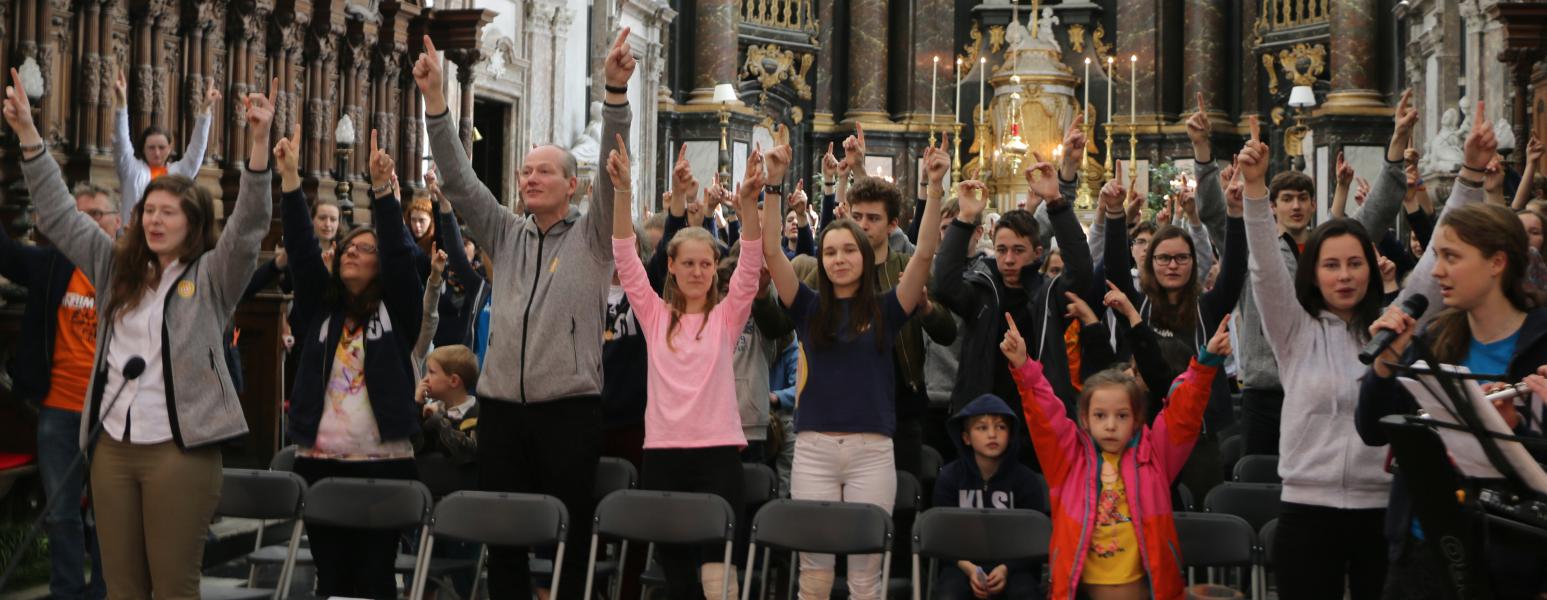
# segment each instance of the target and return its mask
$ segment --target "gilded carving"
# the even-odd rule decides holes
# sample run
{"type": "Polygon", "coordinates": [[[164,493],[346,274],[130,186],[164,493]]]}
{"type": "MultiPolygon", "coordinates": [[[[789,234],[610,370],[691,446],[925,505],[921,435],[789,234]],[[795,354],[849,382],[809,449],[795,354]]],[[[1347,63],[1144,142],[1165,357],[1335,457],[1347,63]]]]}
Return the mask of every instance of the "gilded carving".
{"type": "Polygon", "coordinates": [[[801,99],[812,99],[812,91],[807,80],[811,66],[814,64],[814,55],[803,53],[798,73],[794,65],[795,55],[793,51],[781,49],[777,44],[768,44],[763,46],[749,45],[743,71],[749,76],[756,77],[765,93],[782,82],[789,81],[801,99]]]}
{"type": "Polygon", "coordinates": [[[1270,112],[1270,118],[1274,126],[1279,126],[1283,121],[1285,117],[1285,111],[1283,107],[1275,106],[1270,112]]]}
{"type": "Polygon", "coordinates": [[[1262,55],[1262,63],[1269,80],[1269,91],[1273,94],[1278,94],[1278,82],[1277,73],[1274,67],[1275,61],[1274,56],[1270,53],[1266,53],[1262,55]]]}
{"type": "Polygon", "coordinates": [[[1084,49],[1084,42],[1085,28],[1083,24],[1072,24],[1068,26],[1067,30],[1072,51],[1075,53],[1083,53],[1084,49]]]}
{"type": "Polygon", "coordinates": [[[813,98],[813,93],[807,82],[808,73],[814,62],[815,56],[812,54],[803,54],[801,58],[801,66],[799,70],[791,80],[792,86],[796,89],[798,97],[802,99],[809,100],[813,98]]]}
{"type": "Polygon", "coordinates": [[[1005,30],[1003,26],[991,26],[989,29],[989,49],[991,53],[999,53],[1004,46],[1005,30]]]}
{"type": "Polygon", "coordinates": [[[1092,34],[1092,46],[1098,56],[1111,56],[1112,49],[1112,45],[1105,43],[1104,39],[1106,34],[1103,23],[1098,23],[1096,28],[1092,34]]]}
{"type": "Polygon", "coordinates": [[[973,41],[963,46],[965,54],[957,56],[963,66],[963,76],[967,76],[978,63],[980,53],[982,46],[982,34],[977,21],[973,21],[969,34],[969,38],[973,41]]]}
{"type": "Polygon", "coordinates": [[[1319,75],[1323,73],[1325,69],[1326,47],[1318,44],[1297,43],[1293,48],[1280,51],[1278,57],[1280,66],[1295,86],[1306,86],[1313,85],[1319,75]],[[1303,68],[1301,62],[1306,63],[1303,68]]]}

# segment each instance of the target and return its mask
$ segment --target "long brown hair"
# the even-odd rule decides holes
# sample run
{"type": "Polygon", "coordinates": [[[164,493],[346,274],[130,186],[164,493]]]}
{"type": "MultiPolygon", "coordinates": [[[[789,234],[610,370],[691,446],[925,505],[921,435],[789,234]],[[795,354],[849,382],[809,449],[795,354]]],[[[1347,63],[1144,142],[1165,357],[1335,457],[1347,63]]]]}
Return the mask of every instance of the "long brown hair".
{"type": "Polygon", "coordinates": [[[1300,256],[1294,277],[1295,291],[1298,302],[1307,313],[1314,317],[1327,309],[1328,305],[1319,284],[1317,269],[1322,248],[1327,241],[1338,237],[1351,236],[1360,245],[1369,275],[1362,298],[1354,307],[1352,318],[1347,323],[1348,331],[1362,343],[1369,339],[1368,326],[1380,317],[1384,302],[1384,289],[1379,270],[1377,254],[1371,239],[1361,223],[1352,218],[1337,218],[1322,224],[1312,231],[1300,256]]]}
{"type": "MultiPolygon", "coordinates": [[[[704,310],[704,318],[696,335],[701,335],[708,321],[708,315],[720,300],[719,277],[718,272],[719,250],[715,239],[707,230],[700,227],[689,227],[679,231],[668,244],[666,251],[669,259],[675,260],[679,249],[683,243],[693,241],[705,244],[711,249],[716,264],[715,281],[711,282],[705,301],[704,310]]],[[[670,317],[667,333],[667,348],[674,352],[675,348],[672,342],[682,316],[687,309],[687,300],[678,287],[674,274],[668,273],[663,289],[663,299],[670,309],[670,317]]]]}
{"type": "Polygon", "coordinates": [[[1190,235],[1183,229],[1165,224],[1156,231],[1148,245],[1144,263],[1139,266],[1141,291],[1150,299],[1151,310],[1147,321],[1178,334],[1197,328],[1198,304],[1202,291],[1197,265],[1196,247],[1190,235]],[[1163,242],[1173,238],[1180,239],[1186,243],[1191,260],[1187,280],[1179,291],[1179,301],[1175,303],[1170,302],[1168,291],[1162,287],[1156,276],[1154,267],[1155,249],[1163,242]]]}
{"type": "MultiPolygon", "coordinates": [[[[1501,205],[1473,204],[1448,211],[1437,228],[1448,228],[1462,242],[1478,249],[1484,257],[1491,257],[1499,253],[1505,254],[1506,264],[1500,279],[1503,294],[1517,310],[1528,311],[1543,304],[1542,295],[1530,289],[1526,274],[1529,263],[1528,239],[1523,226],[1513,212],[1501,205]]],[[[1430,326],[1431,347],[1436,359],[1441,363],[1456,364],[1464,360],[1469,350],[1472,337],[1466,311],[1448,307],[1437,316],[1430,326]]]]}
{"type": "MultiPolygon", "coordinates": [[[[839,341],[841,337],[838,327],[843,318],[838,309],[838,299],[822,258],[826,237],[835,231],[846,230],[852,235],[862,255],[862,268],[857,289],[849,304],[847,337],[856,337],[873,327],[878,331],[884,324],[883,317],[874,287],[875,267],[874,253],[862,228],[853,220],[845,218],[831,222],[822,229],[817,241],[817,266],[820,306],[812,317],[810,328],[813,334],[813,344],[817,347],[826,347],[839,341]]],[[[875,336],[878,353],[885,349],[880,333],[875,336]]]]}
{"type": "Polygon", "coordinates": [[[357,227],[339,240],[336,246],[332,261],[329,285],[325,295],[325,303],[332,307],[342,308],[347,316],[358,326],[367,322],[373,317],[381,302],[380,248],[381,244],[381,237],[372,227],[357,227]],[[356,238],[367,233],[376,238],[378,267],[378,273],[359,294],[352,294],[342,281],[340,270],[341,262],[351,242],[356,238]]]}
{"type": "Polygon", "coordinates": [[[220,235],[215,225],[213,199],[209,192],[187,177],[176,175],[168,175],[153,180],[146,188],[138,204],[134,207],[129,225],[116,243],[113,258],[113,273],[110,284],[111,298],[105,315],[110,320],[139,305],[145,291],[154,289],[160,284],[163,273],[161,263],[148,245],[142,220],[147,197],[154,192],[164,192],[176,197],[187,221],[186,237],[177,251],[177,260],[187,265],[215,246],[220,235]]]}

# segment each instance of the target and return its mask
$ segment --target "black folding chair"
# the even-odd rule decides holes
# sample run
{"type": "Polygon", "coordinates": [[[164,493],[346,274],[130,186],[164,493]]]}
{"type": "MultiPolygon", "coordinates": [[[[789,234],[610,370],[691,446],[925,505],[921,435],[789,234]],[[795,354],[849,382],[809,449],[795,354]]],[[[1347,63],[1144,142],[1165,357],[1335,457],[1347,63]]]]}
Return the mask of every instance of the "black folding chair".
{"type": "MultiPolygon", "coordinates": [[[[923,595],[921,572],[921,558],[930,558],[929,573],[933,574],[937,560],[967,560],[976,563],[1000,564],[1018,560],[1045,560],[1048,555],[1051,535],[1051,522],[1047,516],[1034,510],[1022,510],[937,507],[921,513],[914,525],[912,545],[912,595],[915,600],[920,600],[923,595]]],[[[928,597],[933,597],[932,579],[928,597]]]]}
{"type": "Polygon", "coordinates": [[[1229,477],[1233,472],[1234,466],[1244,454],[1244,438],[1240,435],[1234,435],[1223,439],[1220,443],[1219,449],[1222,464],[1225,471],[1222,475],[1229,477]]]}
{"type": "Polygon", "coordinates": [[[1260,561],[1256,567],[1256,579],[1259,589],[1257,593],[1257,598],[1266,598],[1268,592],[1267,575],[1268,567],[1274,564],[1275,554],[1273,546],[1279,519],[1274,519],[1266,524],[1260,531],[1258,535],[1260,561]]]}
{"type": "MultiPolygon", "coordinates": [[[[778,476],[769,465],[758,463],[743,463],[743,514],[752,515],[764,504],[778,497],[778,476]]],[[[647,553],[646,566],[640,577],[641,587],[641,600],[647,599],[649,590],[653,587],[663,587],[667,584],[664,572],[654,559],[653,544],[647,553]]],[[[744,528],[744,522],[738,525],[738,530],[744,528]]],[[[738,539],[742,536],[743,531],[738,531],[738,539]]]]}
{"type": "Polygon", "coordinates": [[[425,559],[429,535],[428,524],[433,503],[428,489],[422,482],[411,480],[387,480],[333,477],[316,482],[309,490],[303,517],[309,522],[340,527],[384,531],[420,530],[414,556],[399,555],[397,563],[399,572],[413,572],[416,559],[425,559]]]}
{"type": "MultiPolygon", "coordinates": [[[[894,533],[902,529],[900,525],[912,521],[917,513],[925,508],[922,497],[922,486],[917,478],[907,471],[898,470],[896,492],[891,516],[894,524],[894,533]]],[[[891,577],[886,580],[886,597],[906,592],[910,585],[911,579],[905,573],[900,577],[891,577]]],[[[834,579],[832,596],[837,597],[847,597],[847,576],[839,575],[834,579]]]]}
{"type": "Polygon", "coordinates": [[[923,445],[921,453],[921,481],[927,485],[935,481],[939,472],[944,467],[944,462],[942,454],[936,449],[927,445],[923,445]]]}
{"type": "MultiPolygon", "coordinates": [[[[1256,534],[1251,525],[1243,518],[1228,514],[1178,512],[1173,514],[1180,547],[1182,566],[1187,569],[1189,586],[1195,582],[1194,567],[1204,567],[1210,570],[1217,567],[1253,569],[1256,565],[1256,534]]],[[[1253,597],[1257,598],[1255,584],[1251,590],[1253,597]]],[[[1208,577],[1211,583],[1217,583],[1213,577],[1208,577]]]]}
{"type": "Polygon", "coordinates": [[[414,575],[411,600],[421,599],[432,568],[432,560],[428,558],[438,536],[480,545],[479,557],[473,565],[474,583],[468,598],[478,598],[481,576],[485,566],[488,545],[529,546],[556,544],[558,548],[550,597],[558,597],[569,517],[565,506],[554,497],[543,495],[474,491],[459,491],[446,496],[437,504],[429,528],[429,538],[420,555],[414,575]]]}
{"type": "Polygon", "coordinates": [[[1282,486],[1278,484],[1257,483],[1226,482],[1210,490],[1204,501],[1204,507],[1207,512],[1235,515],[1246,520],[1254,532],[1261,529],[1268,522],[1278,517],[1281,509],[1281,500],[1282,486]]]}
{"type": "Polygon", "coordinates": [[[263,598],[286,598],[299,549],[302,526],[300,518],[306,494],[305,481],[295,473],[242,469],[224,469],[221,496],[215,512],[216,516],[260,520],[260,528],[254,543],[254,553],[261,549],[263,539],[261,523],[265,520],[294,520],[284,554],[280,561],[281,568],[276,589],[256,588],[256,563],[250,562],[249,578],[245,587],[233,587],[201,585],[200,597],[221,600],[245,600],[263,598]]]}
{"type": "MultiPolygon", "coordinates": [[[[794,597],[795,577],[798,567],[794,552],[805,552],[840,555],[867,554],[883,554],[881,581],[889,581],[893,522],[887,512],[873,504],[803,500],[779,499],[766,504],[757,514],[753,522],[748,551],[748,564],[755,564],[758,546],[792,553],[789,580],[789,596],[794,597]]],[[[754,570],[747,569],[741,600],[749,600],[754,570]]],[[[768,566],[770,561],[764,560],[762,569],[760,589],[767,590],[768,566]]]]}
{"type": "Polygon", "coordinates": [[[1263,483],[1280,484],[1281,480],[1278,471],[1278,455],[1248,455],[1241,458],[1235,465],[1233,472],[1233,481],[1245,483],[1263,483]]]}
{"type": "MultiPolygon", "coordinates": [[[[251,566],[249,581],[255,578],[257,567],[279,565],[287,559],[288,549],[285,544],[275,544],[259,548],[249,555],[247,560],[251,566]]],[[[292,444],[281,448],[271,459],[268,467],[270,471],[285,472],[293,472],[298,449],[297,445],[292,444]]],[[[309,547],[300,547],[294,559],[294,565],[310,566],[314,563],[309,547]]],[[[258,538],[261,542],[265,533],[265,523],[259,520],[258,538]]]]}
{"type": "MultiPolygon", "coordinates": [[[[724,564],[730,565],[735,524],[734,513],[726,500],[718,495],[645,490],[622,490],[610,494],[599,503],[595,513],[588,559],[586,584],[583,598],[591,598],[593,587],[598,547],[604,538],[621,540],[616,571],[622,574],[630,541],[666,544],[697,545],[724,543],[724,564]]],[[[722,600],[728,600],[731,579],[734,575],[734,567],[727,567],[722,592],[722,600]]]]}
{"type": "MultiPolygon", "coordinates": [[[[622,458],[605,456],[600,458],[593,481],[593,497],[599,500],[618,490],[634,489],[638,485],[639,474],[633,464],[622,458]]],[[[614,588],[614,595],[619,594],[617,590],[621,585],[621,579],[616,577],[618,560],[604,558],[597,562],[594,569],[598,574],[611,579],[614,588]]],[[[552,576],[554,570],[554,561],[546,558],[537,558],[535,555],[529,559],[529,572],[534,575],[552,576]]]]}

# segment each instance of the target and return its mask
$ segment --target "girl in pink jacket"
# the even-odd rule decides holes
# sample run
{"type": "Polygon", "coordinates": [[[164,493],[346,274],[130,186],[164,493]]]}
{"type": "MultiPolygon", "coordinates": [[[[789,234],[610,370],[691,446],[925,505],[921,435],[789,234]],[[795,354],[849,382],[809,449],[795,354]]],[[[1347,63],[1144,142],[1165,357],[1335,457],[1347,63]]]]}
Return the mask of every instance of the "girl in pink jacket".
{"type": "Polygon", "coordinates": [[[1183,598],[1184,578],[1169,489],[1197,440],[1215,374],[1229,352],[1228,316],[1182,376],[1173,384],[1165,406],[1151,427],[1144,427],[1145,397],[1133,375],[1113,368],[1087,378],[1078,401],[1078,422],[1069,418],[1038,363],[1028,358],[1025,343],[1012,320],[1001,347],[1011,366],[1036,454],[1048,481],[1053,529],[1049,562],[1052,573],[1051,598],[1075,598],[1078,591],[1093,599],[1183,598]]]}

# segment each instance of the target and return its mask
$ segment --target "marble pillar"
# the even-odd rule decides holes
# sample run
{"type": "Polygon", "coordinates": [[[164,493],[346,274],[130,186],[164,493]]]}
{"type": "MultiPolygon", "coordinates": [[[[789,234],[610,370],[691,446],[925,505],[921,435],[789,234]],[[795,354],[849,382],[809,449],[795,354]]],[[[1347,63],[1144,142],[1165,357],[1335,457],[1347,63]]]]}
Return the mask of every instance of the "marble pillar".
{"type": "Polygon", "coordinates": [[[937,113],[935,127],[940,131],[947,131],[953,120],[953,111],[955,75],[955,59],[952,51],[954,15],[954,2],[950,0],[916,0],[911,26],[913,31],[911,61],[912,67],[907,86],[910,91],[907,107],[917,120],[928,121],[932,97],[937,113]],[[937,81],[932,73],[936,67],[934,57],[939,58],[937,81]],[[932,90],[931,81],[938,82],[932,90]]]}
{"type": "Polygon", "coordinates": [[[850,14],[848,65],[849,92],[845,122],[857,122],[889,121],[887,110],[887,97],[888,75],[886,67],[888,55],[887,44],[890,0],[851,0],[849,4],[850,14]]]}
{"type": "Polygon", "coordinates": [[[1377,56],[1376,37],[1378,32],[1379,0],[1330,0],[1330,77],[1331,89],[1324,106],[1324,112],[1335,114],[1350,112],[1359,113],[1386,107],[1379,92],[1375,91],[1377,62],[1372,58],[1377,56]]]}
{"type": "Polygon", "coordinates": [[[740,3],[736,0],[695,0],[696,20],[694,27],[694,87],[689,96],[689,104],[713,104],[713,91],[716,84],[736,83],[738,51],[736,13],[740,3]]]}
{"type": "Polygon", "coordinates": [[[818,19],[821,24],[817,33],[817,46],[822,49],[816,55],[813,112],[812,126],[815,131],[830,130],[834,124],[835,102],[833,74],[838,67],[837,58],[840,54],[833,45],[835,26],[835,1],[818,2],[817,11],[818,19]]]}
{"type": "Polygon", "coordinates": [[[561,102],[562,90],[554,83],[560,69],[557,64],[561,57],[556,52],[553,33],[554,20],[559,11],[568,11],[565,7],[542,1],[527,2],[525,23],[527,40],[526,47],[530,49],[533,71],[529,90],[532,101],[536,105],[529,115],[528,133],[531,143],[540,145],[554,142],[555,117],[564,114],[554,110],[556,102],[561,102]]]}
{"type": "Polygon", "coordinates": [[[1123,10],[1117,12],[1116,81],[1114,111],[1118,113],[1112,120],[1125,128],[1131,110],[1140,115],[1152,115],[1159,112],[1159,92],[1157,74],[1160,64],[1158,49],[1160,41],[1159,6],[1157,0],[1133,0],[1123,3],[1123,10]],[[1129,62],[1130,56],[1137,56],[1137,81],[1130,81],[1131,66],[1129,62]],[[1130,105],[1129,85],[1137,85],[1136,93],[1132,95],[1136,108],[1130,105]]]}
{"type": "MultiPolygon", "coordinates": [[[[1241,124],[1245,124],[1248,115],[1258,113],[1258,81],[1262,71],[1259,56],[1253,52],[1255,45],[1251,35],[1243,34],[1238,55],[1244,58],[1240,64],[1241,94],[1241,108],[1239,116],[1241,124]]],[[[1240,4],[1238,26],[1242,32],[1250,32],[1258,19],[1258,2],[1244,2],[1240,4]]]]}
{"type": "MultiPolygon", "coordinates": [[[[1222,88],[1226,65],[1220,58],[1232,55],[1227,44],[1226,14],[1227,3],[1223,0],[1187,0],[1184,9],[1184,20],[1185,24],[1183,58],[1184,96],[1181,114],[1190,114],[1196,110],[1195,93],[1201,93],[1208,112],[1224,116],[1225,98],[1222,88]]],[[[1247,67],[1256,66],[1248,63],[1247,67]]]]}
{"type": "Polygon", "coordinates": [[[645,209],[655,206],[658,198],[657,180],[651,174],[661,171],[657,164],[676,155],[666,153],[660,139],[660,129],[654,125],[658,122],[659,106],[657,100],[662,80],[654,75],[663,67],[665,60],[665,39],[659,36],[678,15],[666,0],[625,0],[620,4],[619,25],[631,27],[631,34],[628,43],[638,62],[629,86],[628,97],[634,113],[634,122],[639,125],[633,128],[628,141],[636,165],[633,171],[635,180],[634,215],[642,218],[645,209]]]}

